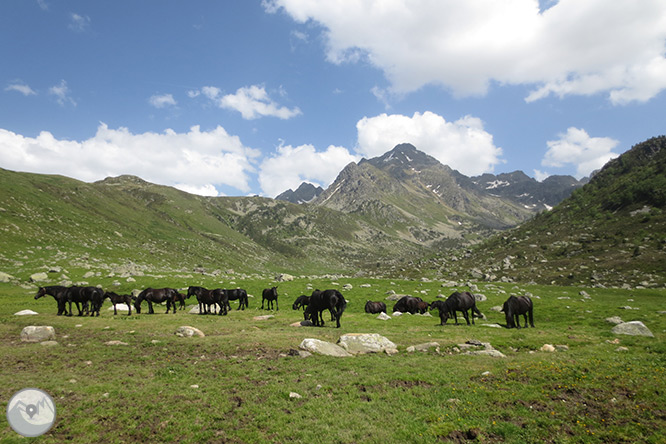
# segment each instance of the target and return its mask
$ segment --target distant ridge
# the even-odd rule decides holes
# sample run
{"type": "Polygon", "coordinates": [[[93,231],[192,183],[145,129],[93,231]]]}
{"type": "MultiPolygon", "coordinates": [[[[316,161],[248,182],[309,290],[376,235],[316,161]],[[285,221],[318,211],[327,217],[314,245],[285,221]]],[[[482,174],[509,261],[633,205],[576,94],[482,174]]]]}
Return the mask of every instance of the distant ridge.
{"type": "Polygon", "coordinates": [[[309,203],[317,197],[324,191],[322,187],[318,186],[316,187],[308,182],[304,182],[297,188],[296,192],[290,189],[282,193],[276,197],[276,200],[281,200],[297,204],[309,203]]]}

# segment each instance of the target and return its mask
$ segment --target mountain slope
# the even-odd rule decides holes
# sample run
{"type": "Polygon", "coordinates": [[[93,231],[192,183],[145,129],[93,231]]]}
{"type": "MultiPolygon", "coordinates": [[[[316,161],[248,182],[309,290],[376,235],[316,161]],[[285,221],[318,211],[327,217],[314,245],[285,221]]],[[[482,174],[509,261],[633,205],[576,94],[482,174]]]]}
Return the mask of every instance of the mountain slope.
{"type": "Polygon", "coordinates": [[[666,284],[666,136],[660,136],[641,143],[605,165],[586,185],[579,189],[549,212],[544,212],[517,228],[493,237],[475,248],[465,257],[455,267],[467,276],[472,269],[475,275],[493,279],[509,279],[566,284],[633,286],[653,286],[666,284]]]}

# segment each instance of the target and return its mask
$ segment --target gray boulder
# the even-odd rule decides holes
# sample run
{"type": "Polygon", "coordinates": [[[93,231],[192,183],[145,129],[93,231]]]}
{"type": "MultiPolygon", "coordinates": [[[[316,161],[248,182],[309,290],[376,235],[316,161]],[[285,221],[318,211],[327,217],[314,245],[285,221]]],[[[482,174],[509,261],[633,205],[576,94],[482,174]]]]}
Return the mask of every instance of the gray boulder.
{"type": "Polygon", "coordinates": [[[0,282],[7,283],[15,279],[13,276],[3,272],[0,272],[0,282]]]}
{"type": "Polygon", "coordinates": [[[390,354],[394,353],[398,350],[396,344],[384,337],[375,333],[370,334],[354,333],[350,333],[342,336],[338,339],[338,344],[348,352],[352,354],[377,353],[385,351],[390,354]]]}
{"type": "Polygon", "coordinates": [[[19,316],[30,315],[37,315],[38,313],[32,310],[27,309],[17,312],[13,314],[19,316]]]}
{"type": "Polygon", "coordinates": [[[29,277],[30,282],[39,282],[48,281],[49,279],[47,273],[43,272],[38,272],[40,273],[35,273],[30,276],[30,279],[29,277]]]}
{"type": "Polygon", "coordinates": [[[376,318],[376,319],[381,320],[390,320],[391,318],[390,316],[383,312],[381,312],[376,318]]]}
{"type": "Polygon", "coordinates": [[[200,330],[194,327],[188,326],[181,326],[176,330],[175,334],[180,337],[193,337],[191,336],[205,337],[204,333],[200,330]]]}
{"type": "Polygon", "coordinates": [[[51,326],[28,326],[22,329],[20,336],[22,342],[40,342],[55,339],[55,329],[51,326]]]}
{"type": "Polygon", "coordinates": [[[624,322],[619,316],[612,316],[614,317],[605,318],[606,322],[616,325],[621,324],[624,322]]]}
{"type": "Polygon", "coordinates": [[[616,334],[620,334],[636,336],[641,336],[654,337],[653,333],[640,321],[630,321],[632,322],[627,322],[616,325],[612,330],[612,333],[616,334]]]}
{"type": "Polygon", "coordinates": [[[305,338],[301,343],[299,347],[303,350],[313,353],[318,354],[329,356],[340,357],[349,357],[354,356],[348,352],[344,349],[338,345],[316,339],[310,338],[305,338]]]}

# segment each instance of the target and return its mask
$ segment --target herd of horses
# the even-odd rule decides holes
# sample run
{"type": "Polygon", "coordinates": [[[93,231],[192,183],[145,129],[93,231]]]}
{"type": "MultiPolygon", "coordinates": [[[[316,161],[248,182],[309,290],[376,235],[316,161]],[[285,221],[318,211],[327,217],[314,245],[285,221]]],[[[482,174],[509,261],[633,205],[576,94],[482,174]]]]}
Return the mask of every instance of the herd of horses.
{"type": "MultiPolygon", "coordinates": [[[[245,289],[209,289],[197,286],[190,286],[186,295],[173,288],[146,288],[136,296],[105,291],[98,287],[86,286],[41,286],[33,299],[38,299],[47,295],[53,296],[57,303],[58,315],[72,316],[72,302],[77,307],[79,317],[85,314],[92,316],[99,316],[104,300],[109,299],[114,306],[114,315],[117,314],[116,304],[126,304],[128,308],[128,315],[132,315],[132,305],[136,313],[140,314],[143,301],[147,302],[149,314],[154,314],[153,304],[166,304],[166,313],[171,312],[175,314],[178,308],[185,309],[185,299],[196,296],[200,315],[211,314],[226,315],[231,308],[229,301],[235,300],[239,302],[237,310],[248,308],[248,295],[245,289]]],[[[482,319],[483,315],[476,306],[476,299],[471,292],[454,292],[445,300],[438,300],[429,304],[418,297],[404,296],[397,301],[393,307],[393,312],[422,314],[435,309],[439,310],[440,325],[445,325],[448,319],[452,318],[458,326],[457,312],[461,312],[468,325],[474,324],[474,317],[482,319]]],[[[340,320],[348,302],[338,290],[332,289],[321,291],[317,289],[310,296],[302,295],[295,300],[292,306],[294,310],[304,309],[304,321],[309,321],[315,326],[325,326],[322,313],[327,310],[331,313],[331,322],[336,322],[336,327],[340,329],[340,320]]],[[[507,328],[521,328],[520,315],[524,316],[525,326],[534,327],[532,300],[527,296],[510,296],[504,303],[501,311],[505,314],[507,328]]],[[[279,310],[277,286],[262,290],[262,308],[279,310]]],[[[365,305],[365,313],[386,313],[387,308],[384,302],[367,301],[365,305]]]]}

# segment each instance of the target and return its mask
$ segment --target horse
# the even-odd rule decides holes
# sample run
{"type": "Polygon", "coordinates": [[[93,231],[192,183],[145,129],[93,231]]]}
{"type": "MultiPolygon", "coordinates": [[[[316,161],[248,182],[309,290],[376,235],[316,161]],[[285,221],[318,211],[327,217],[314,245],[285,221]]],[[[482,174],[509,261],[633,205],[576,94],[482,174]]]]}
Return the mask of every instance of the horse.
{"type": "Polygon", "coordinates": [[[525,328],[528,328],[528,315],[529,317],[529,323],[534,329],[533,314],[533,302],[529,296],[510,296],[504,303],[501,312],[504,312],[507,324],[507,328],[521,328],[519,316],[523,314],[525,321],[525,328]]]}
{"type": "Polygon", "coordinates": [[[91,305],[92,309],[89,316],[99,316],[102,305],[105,298],[105,293],[102,289],[95,287],[86,287],[90,293],[91,301],[91,305]]]}
{"type": "Polygon", "coordinates": [[[277,286],[269,289],[264,289],[262,293],[262,304],[261,309],[264,309],[264,301],[267,301],[267,308],[268,310],[272,309],[273,301],[275,301],[275,309],[279,311],[278,301],[278,297],[277,286]]]}
{"type": "Polygon", "coordinates": [[[178,291],[176,296],[176,300],[179,301],[179,308],[180,310],[184,310],[186,307],[186,305],[185,300],[189,298],[190,297],[189,293],[188,295],[184,295],[178,291]]]}
{"type": "Polygon", "coordinates": [[[89,287],[71,286],[66,290],[65,297],[66,301],[69,305],[69,314],[66,316],[72,316],[72,302],[75,302],[78,312],[78,316],[83,316],[84,312],[87,314],[89,313],[89,304],[92,300],[94,294],[101,290],[96,287],[89,287]]]}
{"type": "Polygon", "coordinates": [[[368,300],[365,305],[365,312],[367,313],[374,314],[383,312],[386,313],[386,304],[383,302],[376,302],[370,301],[368,300]]]}
{"type": "Polygon", "coordinates": [[[199,307],[199,314],[201,315],[210,313],[211,310],[210,307],[215,304],[214,295],[213,290],[209,290],[203,287],[195,286],[189,286],[187,295],[188,299],[190,296],[195,295],[197,299],[199,307]]]}
{"type": "Polygon", "coordinates": [[[149,309],[148,314],[154,314],[153,303],[161,304],[161,303],[166,301],[167,307],[167,315],[173,304],[173,309],[172,313],[176,314],[176,295],[178,291],[172,288],[163,288],[159,289],[147,288],[138,295],[134,304],[137,314],[141,314],[141,303],[145,300],[147,301],[149,309]]]}
{"type": "Polygon", "coordinates": [[[435,301],[430,304],[430,309],[439,309],[440,325],[444,325],[450,317],[455,319],[455,324],[459,326],[456,313],[458,311],[462,312],[467,324],[470,325],[468,310],[472,310],[472,324],[474,324],[474,318],[475,314],[481,318],[483,317],[482,313],[477,309],[475,297],[469,292],[454,292],[444,301],[439,300],[435,301]]]}
{"type": "Polygon", "coordinates": [[[116,305],[124,303],[128,306],[128,315],[131,315],[131,311],[132,297],[126,294],[124,295],[119,295],[114,292],[106,292],[104,295],[104,299],[108,298],[113,305],[114,311],[114,315],[117,315],[116,305]]]}
{"type": "Polygon", "coordinates": [[[53,296],[57,303],[57,309],[58,307],[57,315],[59,316],[63,314],[67,315],[67,312],[65,304],[66,298],[66,292],[68,289],[68,287],[62,286],[48,286],[44,287],[40,287],[37,293],[34,298],[36,300],[46,295],[50,295],[53,296]]]}
{"type": "Polygon", "coordinates": [[[228,303],[228,301],[233,300],[239,300],[239,305],[237,310],[243,310],[249,307],[248,302],[248,298],[247,291],[243,289],[238,288],[236,289],[231,289],[223,290],[226,294],[228,298],[227,304],[228,309],[232,309],[228,303]]]}
{"type": "Polygon", "coordinates": [[[305,312],[305,309],[309,303],[310,297],[305,295],[302,295],[297,298],[296,299],[293,304],[292,307],[293,310],[298,310],[302,308],[305,312]]]}
{"type": "Polygon", "coordinates": [[[324,326],[322,314],[324,310],[328,309],[334,317],[336,322],[336,328],[340,328],[340,319],[346,307],[346,300],[338,290],[333,289],[319,292],[318,290],[315,290],[310,298],[309,303],[305,311],[306,320],[310,318],[314,326],[324,326]]]}
{"type": "Polygon", "coordinates": [[[227,307],[229,307],[229,300],[228,295],[226,290],[220,289],[213,289],[215,290],[210,290],[210,294],[213,299],[214,303],[216,303],[220,308],[218,315],[227,315],[228,312],[227,307]]]}
{"type": "Polygon", "coordinates": [[[420,297],[404,296],[397,301],[393,308],[393,312],[399,311],[403,313],[408,312],[411,314],[414,314],[418,312],[421,312],[422,308],[420,302],[424,302],[420,297]]]}

